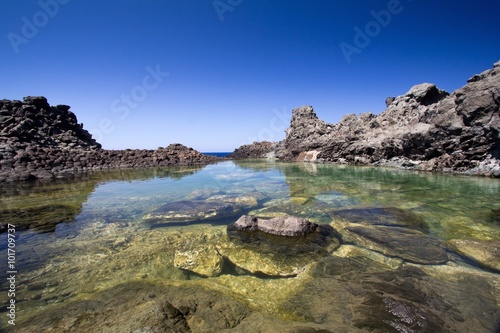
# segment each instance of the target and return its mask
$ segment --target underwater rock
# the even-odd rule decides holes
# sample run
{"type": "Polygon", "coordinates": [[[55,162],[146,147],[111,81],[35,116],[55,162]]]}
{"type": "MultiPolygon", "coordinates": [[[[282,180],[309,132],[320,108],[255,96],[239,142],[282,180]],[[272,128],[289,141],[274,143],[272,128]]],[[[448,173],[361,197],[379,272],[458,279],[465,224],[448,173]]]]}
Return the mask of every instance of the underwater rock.
{"type": "Polygon", "coordinates": [[[340,229],[344,241],[351,241],[358,245],[384,254],[392,257],[396,257],[411,262],[421,264],[442,264],[448,261],[448,257],[443,245],[440,241],[416,230],[397,227],[375,226],[363,226],[351,225],[344,229],[348,233],[343,233],[340,229]]]}
{"type": "Polygon", "coordinates": [[[232,216],[240,212],[240,207],[227,203],[223,202],[199,200],[183,200],[165,204],[151,213],[147,214],[142,219],[149,222],[160,223],[191,222],[203,220],[212,220],[232,216]]]}
{"type": "Polygon", "coordinates": [[[270,220],[264,220],[256,219],[250,216],[243,216],[237,222],[227,226],[228,242],[221,243],[218,248],[220,254],[235,266],[254,274],[262,274],[270,276],[295,276],[304,270],[306,266],[325,256],[339,246],[340,242],[335,236],[335,232],[331,226],[312,223],[306,220],[294,217],[281,217],[270,220]],[[271,221],[270,225],[265,223],[265,221],[271,221]]]}
{"type": "MultiPolygon", "coordinates": [[[[53,232],[56,228],[57,224],[64,222],[71,222],[81,211],[81,206],[73,205],[75,206],[56,204],[55,204],[38,207],[28,208],[4,209],[0,210],[0,221],[9,223],[16,226],[16,230],[29,229],[33,229],[39,232],[53,232]]],[[[0,227],[0,233],[7,231],[6,224],[0,227]]]]}
{"type": "Polygon", "coordinates": [[[243,195],[229,194],[217,194],[219,195],[214,195],[207,198],[206,200],[211,201],[223,202],[233,204],[240,207],[248,209],[258,206],[258,198],[252,195],[248,194],[243,195]]]}
{"type": "Polygon", "coordinates": [[[381,208],[375,207],[370,208],[359,208],[339,210],[332,213],[333,217],[339,217],[354,223],[360,223],[372,225],[390,226],[407,227],[422,230],[424,227],[424,219],[421,217],[409,211],[393,207],[385,207],[381,208]]]}
{"type": "Polygon", "coordinates": [[[500,242],[496,241],[488,242],[483,241],[479,242],[471,240],[459,239],[455,239],[447,241],[447,245],[448,245],[462,255],[476,262],[480,265],[494,270],[500,272],[500,242]]]}
{"type": "Polygon", "coordinates": [[[292,216],[283,216],[277,217],[267,220],[256,218],[257,217],[243,215],[232,225],[238,230],[259,230],[268,233],[281,236],[304,236],[317,230],[319,226],[317,224],[301,218],[292,216]]]}
{"type": "Polygon", "coordinates": [[[492,209],[491,212],[492,221],[498,224],[500,224],[500,209],[492,209]]]}
{"type": "Polygon", "coordinates": [[[334,332],[374,332],[378,333],[389,332],[496,332],[499,317],[495,298],[491,296],[495,291],[486,277],[477,277],[473,274],[464,272],[458,279],[456,273],[450,273],[439,279],[432,278],[421,269],[407,264],[395,270],[383,264],[374,262],[361,254],[358,256],[345,258],[333,256],[328,256],[320,260],[311,270],[313,278],[304,283],[302,290],[291,297],[281,305],[281,309],[292,316],[334,332]]]}
{"type": "Polygon", "coordinates": [[[215,246],[211,245],[198,245],[200,246],[186,247],[175,251],[174,266],[181,269],[187,270],[206,277],[214,277],[221,274],[224,260],[217,250],[215,246]]]}
{"type": "Polygon", "coordinates": [[[201,287],[193,285],[189,287],[175,286],[159,286],[151,283],[137,282],[131,282],[104,290],[94,295],[93,299],[80,299],[68,302],[61,306],[43,311],[33,317],[27,318],[20,318],[16,325],[16,332],[24,333],[33,332],[45,332],[49,328],[59,328],[58,331],[73,332],[148,332],[163,332],[176,333],[199,332],[219,332],[238,326],[241,321],[251,313],[247,306],[231,297],[222,293],[205,289],[201,287]]]}

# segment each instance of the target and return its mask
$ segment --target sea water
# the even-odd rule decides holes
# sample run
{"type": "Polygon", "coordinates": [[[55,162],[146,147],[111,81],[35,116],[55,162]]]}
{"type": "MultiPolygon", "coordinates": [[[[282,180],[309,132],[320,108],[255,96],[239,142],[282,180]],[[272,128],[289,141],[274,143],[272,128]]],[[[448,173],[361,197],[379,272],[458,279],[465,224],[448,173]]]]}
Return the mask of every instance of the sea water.
{"type": "MultiPolygon", "coordinates": [[[[195,294],[216,292],[248,309],[236,323],[227,323],[226,329],[273,331],[300,328],[352,331],[392,331],[396,332],[445,331],[494,332],[499,322],[500,282],[498,267],[500,236],[500,179],[412,172],[392,169],[262,161],[225,161],[207,166],[124,170],[83,174],[70,181],[2,184],[0,193],[2,233],[0,253],[3,263],[0,272],[2,292],[1,329],[19,332],[120,331],[120,324],[131,331],[143,329],[146,324],[132,317],[150,303],[139,303],[136,290],[163,290],[174,300],[173,290],[191,290],[195,294]],[[226,234],[226,226],[244,214],[254,215],[263,219],[286,215],[298,216],[333,228],[335,243],[294,268],[293,274],[283,274],[297,259],[282,253],[264,257],[257,247],[246,249],[231,243],[226,234]],[[208,277],[178,266],[176,256],[197,253],[205,249],[232,259],[230,268],[208,277]],[[225,208],[208,213],[197,209],[205,202],[218,203],[225,208]],[[165,211],[161,207],[188,207],[189,211],[165,211]],[[447,259],[434,259],[437,251],[442,251],[447,259]],[[240,257],[229,254],[229,250],[242,252],[240,257]],[[263,270],[252,271],[252,261],[263,270]],[[129,316],[119,315],[124,311],[132,311],[129,316]],[[121,303],[129,305],[126,310],[120,309],[121,303]],[[263,273],[265,264],[272,268],[263,273]],[[16,310],[9,309],[11,301],[16,310]]],[[[200,310],[185,317],[194,332],[211,331],[200,323],[200,310]]]]}

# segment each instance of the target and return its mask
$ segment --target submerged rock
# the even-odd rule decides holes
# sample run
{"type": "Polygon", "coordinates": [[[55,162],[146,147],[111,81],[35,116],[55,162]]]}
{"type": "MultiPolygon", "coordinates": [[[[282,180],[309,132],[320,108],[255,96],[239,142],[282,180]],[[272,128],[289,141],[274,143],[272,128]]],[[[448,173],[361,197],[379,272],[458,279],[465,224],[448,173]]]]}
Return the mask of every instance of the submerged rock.
{"type": "Polygon", "coordinates": [[[207,198],[206,200],[213,201],[223,202],[233,204],[241,207],[246,209],[256,207],[258,204],[259,198],[263,197],[261,196],[246,194],[241,195],[235,194],[220,194],[218,195],[214,195],[207,198]]]}
{"type": "Polygon", "coordinates": [[[388,207],[380,208],[374,207],[376,208],[359,208],[340,210],[334,212],[333,217],[339,217],[354,223],[360,223],[372,225],[391,226],[408,227],[418,229],[423,229],[424,225],[424,219],[421,217],[406,210],[393,207],[388,207]]]}
{"type": "MultiPolygon", "coordinates": [[[[405,332],[409,333],[426,332],[496,332],[499,318],[495,298],[491,296],[496,290],[486,277],[477,277],[470,271],[447,273],[441,279],[433,278],[422,269],[407,264],[394,270],[383,264],[376,263],[362,255],[345,258],[332,256],[321,259],[311,270],[313,278],[304,283],[301,290],[281,305],[281,309],[304,321],[312,322],[334,332],[405,332]]],[[[446,266],[422,266],[442,271],[446,273],[446,266]]]]}
{"type": "Polygon", "coordinates": [[[52,308],[25,320],[21,317],[16,324],[16,332],[24,333],[33,332],[43,332],[51,328],[65,328],[61,331],[82,332],[153,332],[185,333],[192,332],[219,332],[238,326],[241,321],[251,313],[250,309],[242,303],[227,295],[192,285],[188,287],[170,286],[160,286],[151,283],[137,282],[132,282],[110,288],[93,295],[93,299],[81,299],[68,302],[62,307],[52,308]]]}
{"type": "Polygon", "coordinates": [[[459,239],[455,239],[447,241],[447,245],[448,245],[462,255],[472,260],[482,266],[496,271],[500,272],[500,242],[496,241],[490,242],[484,242],[486,241],[479,242],[471,240],[459,239]]]}
{"type": "Polygon", "coordinates": [[[358,245],[384,254],[393,257],[401,258],[406,261],[421,264],[442,264],[448,262],[448,256],[443,245],[440,241],[425,234],[420,231],[397,227],[375,226],[365,226],[351,225],[344,228],[344,232],[340,231],[344,240],[351,241],[358,245]]]}
{"type": "MultiPolygon", "coordinates": [[[[73,205],[75,206],[54,204],[39,207],[29,208],[5,209],[0,210],[0,221],[15,225],[17,230],[28,229],[32,229],[38,232],[53,232],[58,224],[64,222],[71,222],[81,211],[81,206],[73,205]]],[[[6,224],[0,226],[0,233],[6,231],[6,224]]]]}
{"type": "Polygon", "coordinates": [[[234,223],[227,226],[228,242],[220,244],[219,251],[223,257],[236,266],[254,274],[264,274],[270,276],[294,276],[303,271],[305,267],[334,250],[340,243],[336,237],[333,228],[328,225],[319,225],[297,217],[285,216],[264,220],[248,216],[243,216],[234,223]]]}
{"type": "Polygon", "coordinates": [[[211,245],[197,245],[199,246],[184,247],[175,251],[174,266],[181,269],[191,271],[197,274],[207,277],[214,277],[220,275],[222,271],[224,260],[217,250],[215,246],[211,245]]]}
{"type": "Polygon", "coordinates": [[[183,200],[165,204],[159,208],[143,217],[145,221],[158,224],[159,223],[193,222],[198,221],[214,220],[235,215],[240,212],[241,208],[232,204],[223,202],[202,200],[183,200]]]}

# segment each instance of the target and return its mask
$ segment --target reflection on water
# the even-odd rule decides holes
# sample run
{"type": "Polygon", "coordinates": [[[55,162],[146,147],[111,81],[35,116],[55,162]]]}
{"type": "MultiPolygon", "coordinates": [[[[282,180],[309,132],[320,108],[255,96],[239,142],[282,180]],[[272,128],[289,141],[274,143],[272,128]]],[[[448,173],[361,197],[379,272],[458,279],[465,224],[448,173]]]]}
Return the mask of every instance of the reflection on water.
{"type": "MultiPolygon", "coordinates": [[[[245,332],[314,332],[320,330],[354,332],[453,332],[458,331],[495,332],[500,322],[500,218],[500,181],[495,179],[439,175],[378,168],[286,163],[263,161],[229,161],[203,167],[121,170],[78,175],[75,180],[46,183],[2,184],[0,190],[2,237],[6,238],[5,224],[16,224],[16,332],[67,332],[71,331],[106,332],[218,332],[222,330],[245,332]],[[227,235],[225,226],[243,214],[267,218],[288,214],[303,217],[320,224],[329,224],[334,229],[334,245],[297,256],[292,244],[278,247],[244,244],[227,235]]],[[[7,295],[6,268],[0,271],[2,293],[7,295]]],[[[7,243],[2,240],[1,256],[7,258],[7,243]]],[[[2,319],[0,329],[14,329],[2,319]]],[[[0,315],[8,317],[4,306],[0,315]]]]}

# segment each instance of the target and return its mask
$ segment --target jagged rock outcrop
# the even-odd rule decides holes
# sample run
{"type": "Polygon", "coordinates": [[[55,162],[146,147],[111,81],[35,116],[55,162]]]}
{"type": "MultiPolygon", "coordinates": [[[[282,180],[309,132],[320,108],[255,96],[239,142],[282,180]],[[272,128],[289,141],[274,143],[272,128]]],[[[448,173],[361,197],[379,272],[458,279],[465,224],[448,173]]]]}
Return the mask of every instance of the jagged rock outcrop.
{"type": "Polygon", "coordinates": [[[357,116],[352,114],[344,116],[337,124],[329,124],[319,119],[311,106],[305,106],[293,110],[290,126],[286,131],[286,138],[276,146],[275,153],[277,158],[292,161],[311,161],[350,164],[383,165],[396,166],[421,170],[469,173],[500,177],[500,61],[493,68],[470,78],[465,86],[450,94],[429,83],[414,86],[405,95],[386,99],[387,109],[379,115],[364,113],[357,116]]]}
{"type": "Polygon", "coordinates": [[[5,99],[0,101],[0,122],[1,126],[0,135],[0,141],[3,145],[7,144],[16,149],[30,146],[35,144],[39,147],[80,148],[101,148],[101,145],[95,141],[87,131],[83,129],[83,124],[79,124],[74,113],[69,111],[70,106],[64,105],[50,106],[45,97],[37,97],[29,96],[24,98],[22,102],[18,100],[11,101],[5,99]]]}
{"type": "Polygon", "coordinates": [[[227,156],[227,158],[232,159],[241,159],[254,158],[258,158],[273,157],[267,154],[272,151],[276,145],[276,143],[267,141],[262,141],[260,142],[254,142],[251,144],[239,146],[234,152],[227,156]]]}
{"type": "Polygon", "coordinates": [[[45,97],[29,97],[24,98],[22,102],[17,100],[12,101],[4,99],[0,101],[0,182],[39,179],[52,179],[56,177],[63,177],[68,174],[81,171],[115,168],[146,167],[158,167],[163,166],[208,164],[220,160],[216,157],[203,155],[195,150],[179,144],[172,144],[165,148],[161,147],[155,150],[104,150],[78,122],[74,113],[69,111],[70,107],[66,105],[50,106],[45,97]]]}

